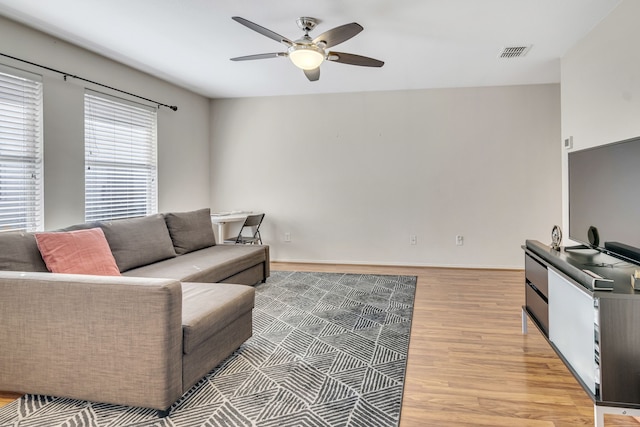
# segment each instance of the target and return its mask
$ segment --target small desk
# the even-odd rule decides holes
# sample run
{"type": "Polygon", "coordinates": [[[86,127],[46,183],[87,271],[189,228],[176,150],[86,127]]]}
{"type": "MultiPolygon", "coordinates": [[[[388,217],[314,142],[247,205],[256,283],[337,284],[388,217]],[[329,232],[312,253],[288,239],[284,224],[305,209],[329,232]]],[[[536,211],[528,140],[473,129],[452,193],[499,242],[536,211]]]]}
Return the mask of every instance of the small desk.
{"type": "Polygon", "coordinates": [[[211,213],[211,220],[213,224],[217,225],[217,237],[218,243],[223,243],[225,238],[225,227],[227,223],[236,222],[242,222],[253,212],[247,212],[243,211],[241,212],[219,213],[211,213]]]}

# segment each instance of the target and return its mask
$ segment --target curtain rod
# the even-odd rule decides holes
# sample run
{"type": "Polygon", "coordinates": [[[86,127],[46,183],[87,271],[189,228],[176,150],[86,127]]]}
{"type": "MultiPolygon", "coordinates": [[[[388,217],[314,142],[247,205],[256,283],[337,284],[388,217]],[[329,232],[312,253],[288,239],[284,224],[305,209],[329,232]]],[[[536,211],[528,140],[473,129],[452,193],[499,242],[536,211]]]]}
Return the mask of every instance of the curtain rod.
{"type": "Polygon", "coordinates": [[[49,67],[34,63],[29,61],[5,54],[0,52],[0,55],[5,57],[25,63],[57,73],[58,73],[64,76],[64,80],[66,81],[67,77],[70,77],[93,84],[113,90],[122,93],[147,101],[160,106],[166,107],[174,111],[178,110],[178,106],[172,106],[162,103],[125,91],[100,83],[66,72],[49,67]]]}

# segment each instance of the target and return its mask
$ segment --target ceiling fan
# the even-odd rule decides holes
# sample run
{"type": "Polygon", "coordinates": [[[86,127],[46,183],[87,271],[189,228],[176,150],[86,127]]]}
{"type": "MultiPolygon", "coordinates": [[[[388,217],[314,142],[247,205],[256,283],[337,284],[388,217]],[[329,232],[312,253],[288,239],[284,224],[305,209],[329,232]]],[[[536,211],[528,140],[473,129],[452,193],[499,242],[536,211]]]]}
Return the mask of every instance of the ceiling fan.
{"type": "Polygon", "coordinates": [[[325,50],[353,37],[363,30],[362,26],[354,22],[333,28],[312,39],[309,34],[317,25],[319,20],[309,17],[302,17],[296,20],[298,27],[305,33],[300,39],[293,41],[259,25],[238,16],[233,16],[233,20],[265,36],[283,44],[288,48],[285,52],[279,52],[251,55],[231,58],[232,61],[239,61],[265,59],[279,57],[288,57],[298,68],[302,69],[309,81],[318,81],[320,76],[320,65],[326,60],[351,65],[374,67],[382,67],[385,62],[372,58],[353,54],[325,50]]]}

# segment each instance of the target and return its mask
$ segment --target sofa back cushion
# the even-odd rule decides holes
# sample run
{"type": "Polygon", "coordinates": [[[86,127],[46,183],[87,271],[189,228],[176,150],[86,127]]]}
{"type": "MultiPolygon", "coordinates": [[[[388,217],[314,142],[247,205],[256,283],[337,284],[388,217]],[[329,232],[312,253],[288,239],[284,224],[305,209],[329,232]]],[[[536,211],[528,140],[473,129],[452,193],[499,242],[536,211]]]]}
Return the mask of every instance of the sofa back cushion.
{"type": "Polygon", "coordinates": [[[9,232],[4,232],[0,233],[0,270],[13,271],[36,272],[48,272],[46,265],[40,254],[34,234],[29,232],[24,232],[13,231],[9,232]]]}
{"type": "Polygon", "coordinates": [[[164,214],[165,221],[171,237],[176,254],[183,254],[215,245],[215,236],[213,230],[209,208],[188,212],[168,213],[164,214]]]}
{"type": "Polygon", "coordinates": [[[99,226],[99,222],[97,221],[92,221],[94,222],[89,222],[76,224],[52,231],[61,231],[65,232],[70,231],[83,230],[100,227],[99,226]]]}
{"type": "Polygon", "coordinates": [[[83,274],[110,276],[119,276],[120,273],[101,228],[88,229],[65,232],[53,232],[35,233],[35,237],[39,249],[49,271],[56,273],[83,274]]]}
{"type": "Polygon", "coordinates": [[[103,230],[119,269],[122,272],[176,256],[175,250],[164,219],[161,213],[143,217],[122,219],[100,222],[99,226],[103,230]]]}

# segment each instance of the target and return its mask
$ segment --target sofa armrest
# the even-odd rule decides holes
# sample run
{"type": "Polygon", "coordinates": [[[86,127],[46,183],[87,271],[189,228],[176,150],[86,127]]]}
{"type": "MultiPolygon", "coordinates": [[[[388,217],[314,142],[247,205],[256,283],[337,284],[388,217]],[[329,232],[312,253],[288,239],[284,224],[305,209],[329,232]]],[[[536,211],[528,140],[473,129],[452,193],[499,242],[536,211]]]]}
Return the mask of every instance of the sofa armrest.
{"type": "Polygon", "coordinates": [[[43,273],[31,273],[0,271],[0,390],[13,391],[160,409],[167,409],[182,393],[182,294],[180,282],[174,280],[43,273]]]}

